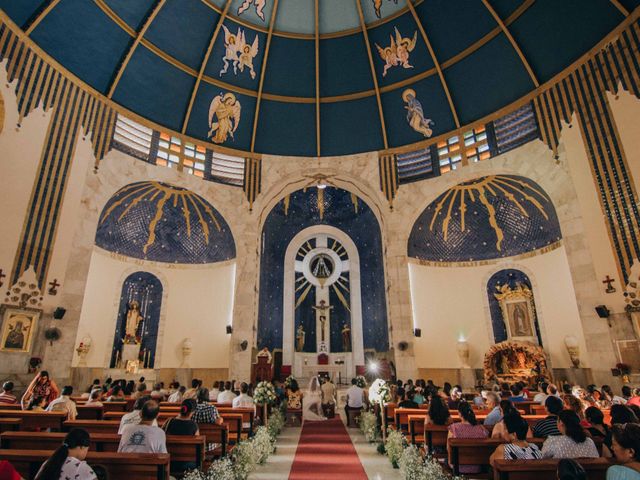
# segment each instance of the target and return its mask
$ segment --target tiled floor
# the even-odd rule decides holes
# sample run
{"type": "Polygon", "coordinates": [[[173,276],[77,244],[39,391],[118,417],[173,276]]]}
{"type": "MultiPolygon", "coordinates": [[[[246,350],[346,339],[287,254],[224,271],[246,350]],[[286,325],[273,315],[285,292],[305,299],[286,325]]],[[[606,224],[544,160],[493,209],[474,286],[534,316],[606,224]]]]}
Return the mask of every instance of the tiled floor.
{"type": "MultiPolygon", "coordinates": [[[[280,480],[288,478],[295,454],[301,431],[301,427],[290,427],[285,429],[278,439],[276,452],[270,456],[266,464],[260,466],[250,475],[249,480],[280,480]]],[[[348,432],[368,477],[373,480],[391,480],[401,478],[398,470],[393,469],[387,457],[377,453],[375,444],[368,443],[358,428],[349,428],[348,432]]]]}

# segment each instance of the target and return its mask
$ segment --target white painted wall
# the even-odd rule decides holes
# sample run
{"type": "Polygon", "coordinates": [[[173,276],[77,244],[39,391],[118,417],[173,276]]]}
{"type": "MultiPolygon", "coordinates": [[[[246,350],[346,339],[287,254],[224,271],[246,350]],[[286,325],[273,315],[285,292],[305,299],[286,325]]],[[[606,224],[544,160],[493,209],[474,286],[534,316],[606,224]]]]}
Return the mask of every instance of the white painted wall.
{"type": "MultiPolygon", "coordinates": [[[[96,247],[93,251],[76,339],[76,346],[88,335],[92,340],[92,347],[86,358],[88,367],[108,367],[113,341],[122,284],[127,276],[136,271],[147,271],[157,276],[163,284],[163,296],[155,368],[179,368],[183,362],[182,345],[185,338],[192,338],[193,348],[188,365],[193,368],[229,368],[229,358],[230,336],[225,333],[226,325],[232,323],[235,261],[204,265],[176,265],[138,260],[109,253],[96,247]]],[[[73,365],[78,366],[78,356],[74,353],[73,365]]]]}
{"type": "MultiPolygon", "coordinates": [[[[571,363],[564,345],[564,336],[573,335],[579,339],[581,351],[587,352],[565,250],[563,245],[553,251],[517,261],[503,260],[496,264],[466,267],[438,267],[409,263],[409,275],[415,327],[422,329],[422,337],[413,339],[417,368],[458,368],[463,367],[456,353],[456,343],[459,337],[467,339],[470,345],[470,365],[474,368],[482,368],[485,353],[494,342],[486,291],[488,279],[496,272],[506,268],[521,269],[531,280],[545,350],[550,354],[552,366],[556,368],[570,367],[571,363]]],[[[589,366],[586,354],[582,366],[589,366]]]]}

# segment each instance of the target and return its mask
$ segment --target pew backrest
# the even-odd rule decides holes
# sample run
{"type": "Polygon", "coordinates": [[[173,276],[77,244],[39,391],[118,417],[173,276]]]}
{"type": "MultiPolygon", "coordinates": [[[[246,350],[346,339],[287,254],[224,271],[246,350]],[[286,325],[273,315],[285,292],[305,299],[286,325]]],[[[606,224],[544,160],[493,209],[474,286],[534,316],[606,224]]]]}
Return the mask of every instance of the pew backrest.
{"type": "Polygon", "coordinates": [[[229,449],[229,424],[224,424],[220,425],[214,424],[199,424],[199,433],[206,438],[207,445],[214,444],[217,446],[213,451],[213,457],[224,457],[229,449]]]}
{"type": "Polygon", "coordinates": [[[102,419],[103,413],[103,407],[89,404],[89,405],[86,404],[82,405],[76,405],[77,413],[76,419],[97,420],[102,419]]]}
{"type": "MultiPolygon", "coordinates": [[[[452,468],[455,476],[460,474],[460,465],[478,465],[484,468],[482,469],[487,471],[490,464],[490,457],[499,445],[505,443],[503,439],[494,439],[490,438],[482,439],[470,439],[450,438],[447,440],[448,448],[448,461],[452,468]]],[[[536,444],[541,449],[545,439],[541,438],[526,439],[530,443],[536,444]]]]}
{"type": "MultiPolygon", "coordinates": [[[[545,460],[497,460],[494,465],[495,478],[501,480],[535,480],[555,478],[557,469],[558,459],[547,459],[545,460]]],[[[611,464],[606,458],[597,458],[595,459],[576,459],[586,471],[588,480],[606,480],[606,471],[611,464]]]]}
{"type": "MultiPolygon", "coordinates": [[[[117,479],[124,479],[129,478],[139,480],[168,480],[170,468],[170,454],[162,454],[119,453],[107,452],[90,452],[87,455],[86,461],[92,466],[99,465],[106,469],[110,478],[117,479]]],[[[52,454],[53,450],[8,450],[0,449],[0,459],[9,461],[24,478],[33,478],[42,465],[52,454]]]]}
{"type": "Polygon", "coordinates": [[[0,417],[9,418],[19,418],[22,420],[21,425],[21,430],[35,430],[37,431],[48,428],[57,431],[61,431],[63,423],[67,416],[67,412],[46,412],[34,411],[12,410],[0,410],[0,417]]]}
{"type": "Polygon", "coordinates": [[[255,410],[252,408],[235,408],[221,407],[217,408],[219,415],[223,417],[227,414],[227,415],[232,414],[236,415],[238,414],[242,415],[242,430],[247,433],[251,436],[253,435],[253,425],[255,417],[255,410]]]}
{"type": "Polygon", "coordinates": [[[63,427],[63,431],[68,431],[74,428],[82,428],[86,430],[91,434],[98,433],[117,433],[120,426],[120,420],[69,420],[64,422],[63,427]]]}
{"type": "Polygon", "coordinates": [[[441,448],[446,447],[449,428],[447,425],[437,425],[429,424],[424,426],[425,444],[425,448],[427,452],[433,452],[435,448],[441,448]]]}
{"type": "Polygon", "coordinates": [[[0,420],[0,433],[8,431],[19,431],[22,423],[22,418],[2,417],[0,420]]]}

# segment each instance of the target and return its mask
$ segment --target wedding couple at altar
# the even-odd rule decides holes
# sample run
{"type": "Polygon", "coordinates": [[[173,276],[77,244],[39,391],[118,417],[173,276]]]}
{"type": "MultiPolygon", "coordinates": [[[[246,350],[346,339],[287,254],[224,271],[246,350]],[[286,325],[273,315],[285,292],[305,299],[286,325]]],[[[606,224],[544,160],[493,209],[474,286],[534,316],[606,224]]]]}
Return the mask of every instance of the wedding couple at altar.
{"type": "Polygon", "coordinates": [[[308,389],[303,404],[303,411],[302,416],[305,421],[322,421],[327,420],[326,411],[329,408],[334,411],[336,400],[336,386],[327,378],[322,380],[317,376],[310,378],[308,389]]]}

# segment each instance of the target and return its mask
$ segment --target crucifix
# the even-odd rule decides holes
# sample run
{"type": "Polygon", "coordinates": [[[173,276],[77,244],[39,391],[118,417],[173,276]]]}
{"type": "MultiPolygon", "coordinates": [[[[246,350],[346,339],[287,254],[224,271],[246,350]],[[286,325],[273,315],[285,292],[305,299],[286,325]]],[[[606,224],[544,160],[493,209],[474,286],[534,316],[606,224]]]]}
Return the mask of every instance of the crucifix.
{"type": "Polygon", "coordinates": [[[56,288],[62,285],[57,282],[57,279],[55,279],[51,282],[49,282],[50,289],[49,287],[48,291],[49,295],[55,296],[58,293],[56,288]]]}
{"type": "Polygon", "coordinates": [[[612,279],[607,275],[605,279],[602,283],[605,284],[607,284],[607,287],[605,291],[607,293],[612,293],[616,292],[616,290],[611,284],[616,281],[614,280],[616,279],[612,279]]]}
{"type": "Polygon", "coordinates": [[[325,342],[325,332],[326,328],[325,327],[327,319],[327,315],[334,307],[326,304],[326,302],[323,298],[318,305],[312,307],[316,312],[319,316],[319,320],[321,325],[321,342],[325,342]]]}
{"type": "Polygon", "coordinates": [[[7,275],[5,274],[4,273],[2,269],[0,269],[0,287],[2,287],[4,282],[3,283],[3,278],[6,278],[7,275]]]}

